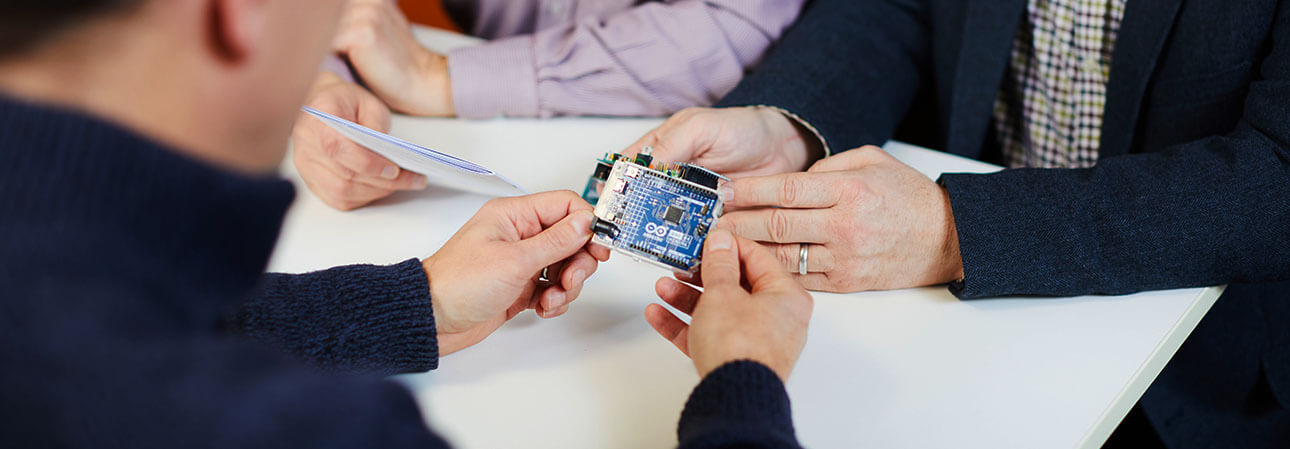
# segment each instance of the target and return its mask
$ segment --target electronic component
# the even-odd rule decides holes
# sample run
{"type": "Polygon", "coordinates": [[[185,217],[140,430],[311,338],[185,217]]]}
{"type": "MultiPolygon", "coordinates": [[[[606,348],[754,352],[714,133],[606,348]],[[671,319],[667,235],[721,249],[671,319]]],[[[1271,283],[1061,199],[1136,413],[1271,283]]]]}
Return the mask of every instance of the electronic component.
{"type": "Polygon", "coordinates": [[[674,225],[679,224],[683,217],[685,212],[686,211],[682,208],[674,206],[668,206],[665,215],[664,220],[668,223],[674,225]]]}
{"type": "Polygon", "coordinates": [[[693,272],[698,268],[706,235],[723,208],[717,189],[718,182],[724,177],[696,165],[681,163],[654,164],[648,146],[641,154],[633,158],[614,153],[608,154],[599,161],[584,190],[583,197],[595,206],[596,221],[593,225],[593,241],[639,259],[676,271],[693,272]]]}

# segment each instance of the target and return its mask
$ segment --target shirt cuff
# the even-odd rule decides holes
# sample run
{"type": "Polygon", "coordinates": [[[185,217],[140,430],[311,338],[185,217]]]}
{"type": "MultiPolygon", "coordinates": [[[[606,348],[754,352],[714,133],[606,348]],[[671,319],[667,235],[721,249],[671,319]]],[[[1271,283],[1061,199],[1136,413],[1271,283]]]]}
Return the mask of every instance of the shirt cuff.
{"type": "Polygon", "coordinates": [[[532,36],[517,36],[480,45],[455,49],[448,54],[448,69],[451,82],[454,107],[459,117],[470,119],[487,119],[499,116],[524,117],[536,117],[539,112],[537,93],[537,78],[532,36]]]}
{"type": "Polygon", "coordinates": [[[797,124],[810,131],[818,140],[824,152],[824,158],[830,157],[832,153],[827,141],[817,128],[796,114],[779,107],[767,105],[757,105],[756,108],[763,108],[772,110],[778,112],[797,124]]]}

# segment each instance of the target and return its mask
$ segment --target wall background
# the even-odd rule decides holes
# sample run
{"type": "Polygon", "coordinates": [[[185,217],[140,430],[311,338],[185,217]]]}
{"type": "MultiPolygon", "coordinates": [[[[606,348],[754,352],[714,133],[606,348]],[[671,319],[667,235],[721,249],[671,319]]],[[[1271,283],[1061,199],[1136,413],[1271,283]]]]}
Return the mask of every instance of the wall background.
{"type": "Polygon", "coordinates": [[[401,8],[411,21],[425,25],[457,31],[461,30],[454,24],[451,21],[443,10],[440,0],[401,0],[399,3],[401,8]]]}

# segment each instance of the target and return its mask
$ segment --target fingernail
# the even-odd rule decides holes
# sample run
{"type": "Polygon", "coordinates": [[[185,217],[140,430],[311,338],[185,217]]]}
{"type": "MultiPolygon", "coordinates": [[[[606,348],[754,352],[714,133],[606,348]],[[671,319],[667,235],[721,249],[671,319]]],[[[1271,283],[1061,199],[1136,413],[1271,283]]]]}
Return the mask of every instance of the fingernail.
{"type": "Polygon", "coordinates": [[[731,233],[724,229],[717,229],[710,233],[707,238],[706,246],[711,250],[726,250],[731,248],[733,243],[733,237],[731,233]]]}
{"type": "Polygon", "coordinates": [[[729,182],[719,187],[719,193],[721,198],[723,202],[731,202],[733,199],[734,193],[733,189],[729,186],[729,182]]]}
{"type": "Polygon", "coordinates": [[[557,292],[552,295],[550,302],[550,307],[547,308],[548,313],[549,312],[563,306],[566,300],[566,294],[563,292],[557,292]]]}
{"type": "Polygon", "coordinates": [[[383,179],[391,180],[397,178],[399,170],[398,167],[391,165],[387,165],[382,171],[380,175],[383,179]]]}
{"type": "Polygon", "coordinates": [[[579,232],[584,233],[589,232],[594,216],[590,211],[581,211],[575,212],[571,223],[579,232]]]}
{"type": "Polygon", "coordinates": [[[414,188],[417,190],[424,190],[428,185],[428,179],[424,176],[418,176],[414,182],[414,188]]]}
{"type": "Polygon", "coordinates": [[[586,274],[584,270],[579,269],[574,271],[572,275],[573,284],[578,285],[584,282],[587,278],[586,274]]]}

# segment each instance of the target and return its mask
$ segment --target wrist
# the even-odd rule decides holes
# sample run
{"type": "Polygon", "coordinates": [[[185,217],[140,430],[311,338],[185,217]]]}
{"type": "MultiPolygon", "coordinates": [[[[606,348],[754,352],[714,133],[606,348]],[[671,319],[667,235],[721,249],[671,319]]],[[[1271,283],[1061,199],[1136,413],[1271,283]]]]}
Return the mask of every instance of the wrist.
{"type": "Polygon", "coordinates": [[[415,88],[414,99],[404,110],[409,113],[424,116],[455,116],[455,109],[453,103],[452,86],[448,68],[447,56],[427,50],[421,49],[415,62],[417,77],[414,84],[415,88]]]}
{"type": "Polygon", "coordinates": [[[945,229],[946,236],[942,248],[942,274],[941,278],[945,283],[963,280],[965,276],[957,229],[954,217],[953,210],[948,191],[944,186],[938,186],[943,202],[945,229]]]}
{"type": "Polygon", "coordinates": [[[759,106],[758,109],[762,112],[764,120],[773,124],[773,134],[785,149],[790,165],[797,171],[803,171],[807,169],[817,161],[827,156],[827,152],[820,136],[808,124],[792,113],[777,107],[769,106],[759,106]]]}
{"type": "Polygon", "coordinates": [[[431,256],[421,261],[427,284],[427,290],[430,294],[431,313],[436,322],[436,333],[440,334],[448,327],[447,316],[442,307],[444,300],[438,295],[436,295],[434,280],[435,276],[432,274],[434,270],[434,256],[431,256]]]}

